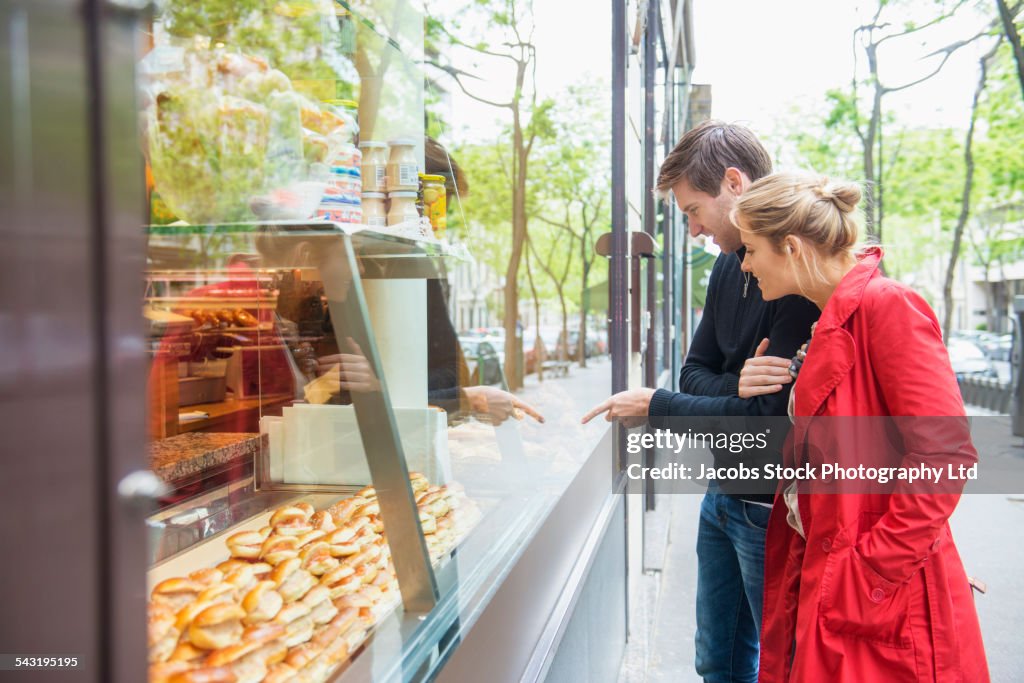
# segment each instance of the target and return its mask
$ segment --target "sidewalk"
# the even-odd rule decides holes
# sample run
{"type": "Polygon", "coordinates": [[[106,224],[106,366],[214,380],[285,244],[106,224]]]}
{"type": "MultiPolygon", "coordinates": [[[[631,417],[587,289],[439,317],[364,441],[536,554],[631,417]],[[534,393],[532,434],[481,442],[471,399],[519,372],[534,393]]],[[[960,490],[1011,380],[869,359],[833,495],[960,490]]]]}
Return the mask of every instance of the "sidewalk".
{"type": "MultiPolygon", "coordinates": [[[[700,681],[693,667],[694,658],[697,520],[702,497],[696,494],[659,495],[655,512],[646,513],[645,566],[641,594],[631,607],[631,635],[620,676],[620,683],[656,683],[700,681]]],[[[978,595],[976,601],[993,683],[1019,682],[1024,666],[1019,621],[1024,609],[1024,490],[1020,495],[964,495],[950,522],[967,573],[986,582],[988,595],[978,595]]],[[[996,424],[985,444],[977,444],[980,453],[1024,459],[1024,439],[1012,436],[1008,416],[988,417],[996,424]]]]}

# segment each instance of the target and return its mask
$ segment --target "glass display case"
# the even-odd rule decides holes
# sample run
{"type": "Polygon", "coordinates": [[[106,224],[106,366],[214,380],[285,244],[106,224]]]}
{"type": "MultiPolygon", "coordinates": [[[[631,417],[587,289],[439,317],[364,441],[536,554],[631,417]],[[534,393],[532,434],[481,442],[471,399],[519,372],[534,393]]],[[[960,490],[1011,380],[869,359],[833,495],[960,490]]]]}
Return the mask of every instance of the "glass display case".
{"type": "Polygon", "coordinates": [[[450,314],[450,274],[473,255],[445,238],[446,208],[458,200],[458,167],[440,145],[424,136],[423,17],[406,1],[229,3],[206,0],[200,3],[164,2],[146,35],[139,61],[141,131],[147,171],[149,214],[142,313],[149,333],[147,399],[150,466],[163,483],[157,511],[148,518],[148,662],[151,682],[232,675],[239,681],[406,680],[431,678],[452,652],[567,487],[583,460],[571,429],[562,441],[536,431],[505,388],[475,384],[450,314]]]}

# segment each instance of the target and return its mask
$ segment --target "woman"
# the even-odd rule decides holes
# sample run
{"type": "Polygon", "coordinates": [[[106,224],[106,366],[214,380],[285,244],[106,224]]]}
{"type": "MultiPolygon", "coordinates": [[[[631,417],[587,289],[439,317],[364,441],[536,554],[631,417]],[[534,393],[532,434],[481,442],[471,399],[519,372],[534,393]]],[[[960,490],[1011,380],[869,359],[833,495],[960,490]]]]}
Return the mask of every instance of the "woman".
{"type": "MultiPolygon", "coordinates": [[[[857,186],[814,176],[779,174],[756,181],[738,201],[733,216],[747,250],[742,269],[755,275],[765,300],[801,293],[823,310],[809,340],[788,369],[796,378],[790,405],[796,423],[785,456],[787,465],[838,463],[844,467],[883,462],[887,453],[897,453],[896,465],[908,468],[976,463],[962,402],[934,313],[920,296],[879,272],[882,250],[874,246],[855,253],[857,234],[853,213],[861,195],[857,186]]],[[[947,523],[963,485],[950,481],[945,487],[897,482],[881,490],[865,482],[844,482],[845,490],[837,495],[827,478],[811,483],[780,482],[768,528],[760,672],[761,683],[781,681],[989,681],[989,674],[971,590],[947,523]]]]}

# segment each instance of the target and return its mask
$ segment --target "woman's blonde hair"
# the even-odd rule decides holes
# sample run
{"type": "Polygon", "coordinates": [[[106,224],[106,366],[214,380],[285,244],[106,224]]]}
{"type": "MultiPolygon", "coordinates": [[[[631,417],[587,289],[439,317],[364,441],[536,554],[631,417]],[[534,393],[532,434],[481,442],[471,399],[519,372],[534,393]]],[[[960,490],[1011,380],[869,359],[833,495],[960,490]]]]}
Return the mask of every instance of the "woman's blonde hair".
{"type": "Polygon", "coordinates": [[[861,190],[855,183],[833,180],[825,176],[794,173],[778,173],[756,181],[739,197],[732,214],[733,220],[742,230],[765,237],[778,249],[789,234],[804,239],[826,256],[852,252],[858,238],[858,228],[855,218],[856,207],[861,198],[861,190]]]}

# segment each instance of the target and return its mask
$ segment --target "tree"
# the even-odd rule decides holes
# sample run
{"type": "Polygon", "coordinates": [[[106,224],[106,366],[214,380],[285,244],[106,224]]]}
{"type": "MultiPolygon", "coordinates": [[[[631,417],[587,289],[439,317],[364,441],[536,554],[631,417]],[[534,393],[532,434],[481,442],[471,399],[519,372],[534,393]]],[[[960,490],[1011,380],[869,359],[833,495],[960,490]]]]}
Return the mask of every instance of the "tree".
{"type": "Polygon", "coordinates": [[[1015,16],[1020,13],[1024,3],[1018,3],[1011,9],[1004,0],[996,0],[1002,27],[1008,42],[1011,47],[1017,68],[1017,73],[1021,90],[1021,96],[1024,97],[1024,46],[1021,41],[1020,33],[1015,23],[1015,16]]]}
{"type": "Polygon", "coordinates": [[[946,21],[966,4],[968,0],[958,0],[948,9],[940,2],[940,13],[924,23],[908,21],[897,28],[892,22],[882,19],[883,12],[897,4],[888,0],[878,0],[876,11],[869,22],[855,29],[853,33],[854,53],[858,55],[858,47],[862,50],[867,63],[867,76],[862,80],[858,78],[859,65],[855,63],[850,89],[852,101],[851,122],[861,147],[863,172],[865,184],[865,207],[866,229],[869,235],[882,239],[885,210],[884,199],[884,175],[881,163],[883,156],[883,97],[913,87],[937,75],[953,54],[985,33],[951,43],[925,56],[935,62],[935,67],[922,77],[897,85],[884,84],[879,73],[880,66],[879,49],[888,41],[902,39],[946,21]],[[861,111],[861,90],[868,88],[869,104],[866,122],[861,111]]]}
{"type": "Polygon", "coordinates": [[[448,74],[463,93],[472,99],[508,111],[511,117],[511,172],[512,182],[511,243],[505,270],[504,307],[503,313],[506,338],[506,367],[510,389],[515,390],[521,386],[519,358],[521,340],[517,337],[519,316],[518,287],[519,269],[528,235],[527,182],[530,157],[539,129],[532,119],[537,103],[537,94],[533,78],[536,68],[536,50],[532,41],[533,27],[532,2],[517,0],[475,0],[459,18],[438,19],[436,13],[427,13],[427,35],[454,48],[464,49],[479,57],[512,63],[512,90],[507,100],[487,99],[467,86],[475,77],[471,72],[434,60],[428,60],[429,64],[448,74]],[[461,24],[472,19],[503,33],[503,39],[494,44],[483,41],[471,43],[456,36],[461,24]]]}
{"type": "Polygon", "coordinates": [[[1015,222],[1019,223],[1024,210],[1024,206],[1005,206],[978,217],[973,230],[968,231],[968,237],[976,262],[982,267],[983,287],[985,293],[987,317],[986,326],[988,330],[997,331],[1002,327],[992,279],[993,270],[997,271],[1002,279],[1005,264],[1019,259],[1024,250],[1024,234],[1015,234],[1010,225],[1015,222]]]}
{"type": "MultiPolygon", "coordinates": [[[[608,111],[603,102],[599,85],[590,86],[570,87],[562,103],[551,110],[551,135],[542,138],[538,152],[540,164],[549,170],[533,218],[556,230],[559,236],[563,230],[572,237],[566,255],[579,279],[578,300],[580,315],[577,351],[581,366],[586,366],[587,325],[586,316],[590,306],[589,288],[596,264],[607,265],[603,260],[599,261],[594,249],[598,233],[610,223],[610,208],[608,203],[610,172],[610,158],[605,141],[608,111]],[[572,253],[573,244],[578,252],[572,253]]],[[[567,326],[567,317],[563,306],[563,328],[567,326]]]]}
{"type": "Polygon", "coordinates": [[[965,172],[960,213],[953,234],[953,241],[948,263],[943,290],[944,309],[943,326],[943,339],[949,339],[953,309],[953,300],[952,291],[956,265],[959,257],[963,233],[969,217],[971,208],[971,197],[975,167],[972,149],[980,102],[985,86],[990,63],[998,48],[1001,40],[997,40],[996,44],[981,58],[979,63],[980,75],[974,93],[969,124],[965,139],[964,152],[965,172]]]}

